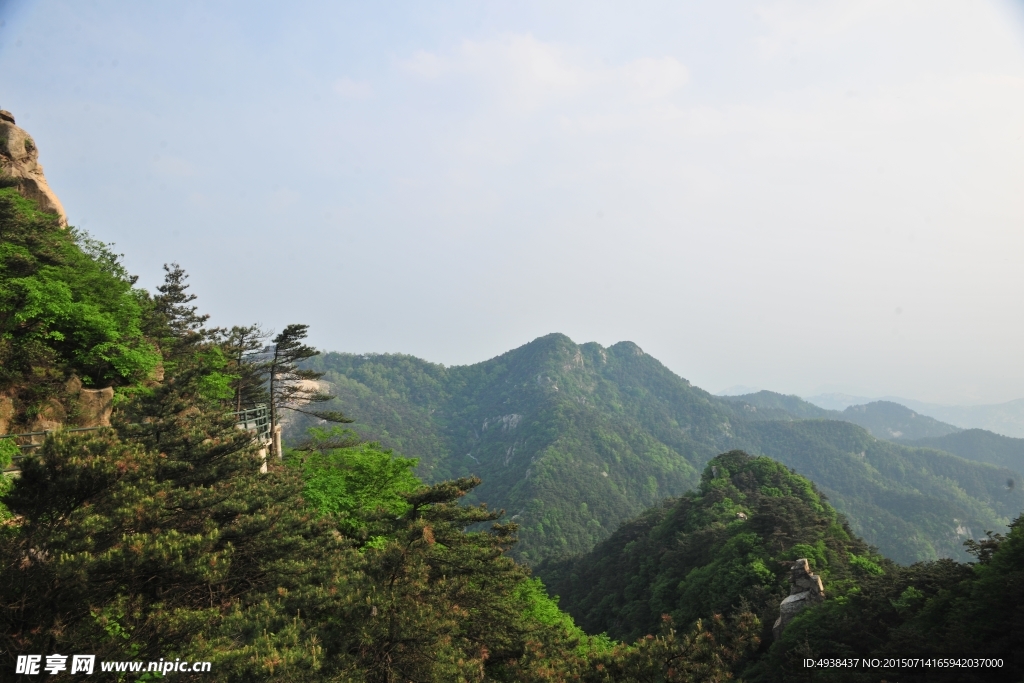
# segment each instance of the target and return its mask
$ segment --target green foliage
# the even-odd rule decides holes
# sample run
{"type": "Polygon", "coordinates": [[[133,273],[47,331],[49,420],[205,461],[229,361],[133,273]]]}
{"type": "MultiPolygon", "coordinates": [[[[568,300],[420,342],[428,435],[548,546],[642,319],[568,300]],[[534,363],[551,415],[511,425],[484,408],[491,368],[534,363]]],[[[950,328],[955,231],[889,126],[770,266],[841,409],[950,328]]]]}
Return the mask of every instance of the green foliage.
{"type": "MultiPolygon", "coordinates": [[[[577,344],[555,333],[488,361],[470,366],[446,367],[403,355],[325,354],[309,360],[308,367],[322,373],[339,399],[332,405],[355,417],[357,433],[390,449],[419,456],[418,475],[427,482],[473,474],[485,480],[473,496],[505,510],[522,528],[515,556],[536,566],[546,559],[587,552],[622,524],[667,497],[681,495],[698,484],[698,472],[714,455],[736,448],[768,456],[812,479],[835,507],[849,518],[851,529],[893,559],[906,563],[946,556],[966,559],[960,543],[978,528],[1002,529],[1024,505],[1024,486],[1008,490],[1006,481],[1019,475],[942,453],[880,441],[850,422],[796,418],[845,415],[816,408],[795,398],[766,393],[726,401],[694,387],[627,341],[605,349],[595,344],[577,344]]],[[[295,442],[309,423],[298,420],[288,437],[295,442]]]]}
{"type": "Polygon", "coordinates": [[[532,641],[523,656],[506,669],[497,679],[520,681],[525,683],[572,680],[593,683],[698,683],[727,681],[733,678],[732,668],[759,642],[757,634],[760,625],[752,614],[744,613],[728,621],[717,615],[705,621],[701,620],[682,633],[676,631],[669,616],[664,616],[658,635],[649,635],[631,644],[616,644],[574,656],[553,652],[544,643],[532,641]]]}
{"type": "Polygon", "coordinates": [[[11,463],[13,458],[20,454],[20,450],[16,444],[12,439],[0,439],[0,469],[6,469],[11,463]]]}
{"type": "Polygon", "coordinates": [[[3,502],[4,497],[10,489],[12,485],[12,479],[5,471],[11,464],[14,457],[20,454],[20,450],[13,440],[0,438],[0,523],[10,518],[11,514],[9,510],[3,502]]]}
{"type": "Polygon", "coordinates": [[[570,616],[558,609],[558,599],[549,596],[541,580],[535,577],[524,581],[520,584],[515,597],[525,604],[524,613],[530,618],[540,623],[551,626],[560,626],[570,630],[576,628],[570,616]]]}
{"type": "Polygon", "coordinates": [[[862,573],[869,575],[880,575],[885,572],[880,565],[870,559],[870,557],[864,556],[850,555],[848,559],[851,566],[862,573]]]}
{"type": "Polygon", "coordinates": [[[79,231],[61,229],[53,216],[36,211],[35,204],[10,188],[0,190],[0,388],[15,387],[22,401],[30,405],[51,394],[67,374],[75,373],[87,384],[97,386],[135,382],[147,376],[160,360],[156,349],[142,336],[143,310],[139,293],[132,288],[134,282],[110,248],[79,231]],[[27,378],[32,377],[31,386],[24,386],[27,378]]]}
{"type": "Polygon", "coordinates": [[[745,671],[744,678],[753,681],[838,681],[917,680],[941,683],[967,681],[1019,681],[1024,673],[1024,535],[1024,526],[1018,518],[1005,537],[992,537],[985,561],[970,565],[943,560],[904,567],[887,567],[885,573],[861,577],[857,591],[850,591],[842,600],[831,600],[794,618],[778,641],[745,671]],[[1002,658],[1002,669],[929,669],[925,671],[864,670],[842,672],[804,668],[802,658],[826,652],[834,656],[863,658],[968,656],[1002,658]]]}
{"type": "Polygon", "coordinates": [[[794,559],[806,557],[834,592],[860,575],[848,559],[859,555],[877,567],[892,565],[851,535],[842,518],[820,496],[811,483],[775,461],[735,451],[713,458],[705,469],[699,490],[652,510],[623,527],[585,556],[538,568],[553,590],[561,594],[563,606],[587,632],[607,631],[612,637],[633,638],[656,631],[661,614],[670,614],[676,623],[687,624],[715,615],[751,611],[768,627],[773,623],[781,601],[788,593],[789,567],[794,559]]]}
{"type": "Polygon", "coordinates": [[[311,454],[303,467],[275,467],[263,475],[249,434],[236,428],[220,402],[204,393],[205,381],[221,364],[199,344],[196,352],[179,354],[172,379],[124,405],[115,428],[77,434],[57,431],[26,462],[5,502],[19,517],[0,531],[0,604],[0,666],[9,667],[18,653],[78,651],[109,659],[177,657],[212,660],[219,680],[450,680],[480,676],[488,668],[499,667],[523,651],[527,636],[560,643],[556,628],[524,615],[526,599],[518,586],[529,574],[505,555],[514,538],[514,525],[467,533],[464,528],[496,519],[486,508],[458,505],[479,480],[461,480],[423,488],[409,475],[415,461],[395,458],[369,445],[311,454]],[[303,492],[341,470],[347,487],[326,487],[340,499],[324,503],[379,530],[378,541],[355,551],[360,539],[346,535],[347,526],[310,508],[303,492]]]}
{"type": "Polygon", "coordinates": [[[262,354],[270,334],[258,325],[233,327],[222,334],[219,345],[228,360],[235,410],[239,411],[259,403],[267,403],[269,399],[266,383],[266,361],[262,354]]]}
{"type": "Polygon", "coordinates": [[[291,451],[286,457],[287,464],[300,468],[304,475],[305,484],[303,495],[307,502],[323,513],[334,515],[340,528],[348,535],[357,538],[365,535],[369,519],[381,514],[392,517],[406,513],[409,506],[405,496],[423,485],[413,473],[417,460],[400,457],[374,443],[363,443],[341,448],[329,448],[330,443],[345,439],[351,432],[336,426],[330,430],[314,428],[309,429],[311,440],[307,451],[291,451]]]}

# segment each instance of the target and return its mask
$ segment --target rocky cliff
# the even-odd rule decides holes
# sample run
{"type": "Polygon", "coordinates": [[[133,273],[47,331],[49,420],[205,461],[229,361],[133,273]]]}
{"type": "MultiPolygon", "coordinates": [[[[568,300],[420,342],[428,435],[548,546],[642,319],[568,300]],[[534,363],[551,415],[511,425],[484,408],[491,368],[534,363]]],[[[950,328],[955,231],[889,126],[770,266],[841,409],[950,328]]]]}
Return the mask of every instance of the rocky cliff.
{"type": "Polygon", "coordinates": [[[39,151],[32,137],[25,131],[16,125],[14,116],[8,111],[0,110],[0,177],[16,185],[23,195],[36,201],[41,209],[59,215],[62,226],[66,224],[66,215],[61,203],[46,181],[42,166],[38,161],[39,151]]]}

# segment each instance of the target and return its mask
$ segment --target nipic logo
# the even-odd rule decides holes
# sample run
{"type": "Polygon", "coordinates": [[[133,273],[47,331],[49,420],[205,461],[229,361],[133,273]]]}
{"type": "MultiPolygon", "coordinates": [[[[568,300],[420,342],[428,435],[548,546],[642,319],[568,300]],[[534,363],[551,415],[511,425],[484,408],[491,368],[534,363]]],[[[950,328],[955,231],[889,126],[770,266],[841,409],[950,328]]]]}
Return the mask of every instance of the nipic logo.
{"type": "MultiPolygon", "coordinates": [[[[46,656],[40,655],[18,655],[16,662],[16,674],[37,675],[44,673],[52,675],[67,672],[71,674],[93,674],[96,666],[96,655],[68,655],[55,654],[46,656]]],[[[178,658],[174,660],[144,661],[118,661],[102,660],[99,665],[99,672],[126,672],[130,673],[155,672],[164,675],[173,672],[205,673],[211,671],[212,665],[211,661],[191,661],[178,658]]]]}
{"type": "MultiPolygon", "coordinates": [[[[68,655],[53,654],[46,656],[44,665],[42,655],[18,655],[16,663],[16,673],[34,675],[40,673],[40,669],[51,675],[68,671],[68,655]]],[[[71,655],[70,673],[92,674],[94,669],[96,655],[71,655]]]]}

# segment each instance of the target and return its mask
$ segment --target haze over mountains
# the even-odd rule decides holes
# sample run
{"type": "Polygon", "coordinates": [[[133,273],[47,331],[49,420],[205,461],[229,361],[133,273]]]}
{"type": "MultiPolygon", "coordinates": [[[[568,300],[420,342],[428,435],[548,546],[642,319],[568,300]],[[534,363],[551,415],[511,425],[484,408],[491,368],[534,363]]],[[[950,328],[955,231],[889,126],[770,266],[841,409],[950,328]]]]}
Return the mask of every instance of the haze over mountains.
{"type": "MultiPolygon", "coordinates": [[[[1023,508],[1020,470],[1005,466],[1018,461],[1000,451],[998,464],[987,462],[985,452],[959,455],[903,441],[912,438],[950,438],[958,429],[884,401],[844,412],[826,410],[800,399],[766,392],[741,397],[717,397],[688,383],[630,341],[605,348],[595,343],[577,344],[562,334],[551,334],[490,360],[473,365],[447,367],[405,355],[328,353],[314,360],[312,367],[325,372],[339,407],[356,419],[358,432],[400,452],[421,458],[420,473],[429,480],[474,474],[484,479],[476,498],[502,508],[521,526],[519,557],[532,563],[587,551],[625,522],[660,500],[692,490],[705,463],[719,453],[738,448],[772,457],[811,479],[849,519],[853,529],[889,557],[902,562],[961,556],[963,540],[1002,528],[1023,508]]],[[[295,422],[288,437],[296,438],[305,424],[295,422]]]]}
{"type": "Polygon", "coordinates": [[[893,396],[887,396],[876,399],[839,393],[818,394],[804,399],[820,407],[832,410],[843,410],[849,407],[879,401],[888,401],[903,405],[919,413],[964,429],[979,428],[1014,438],[1024,438],[1024,398],[997,404],[983,405],[943,405],[893,396]]]}
{"type": "Polygon", "coordinates": [[[902,405],[889,401],[876,401],[862,405],[852,405],[841,411],[824,409],[794,396],[786,396],[767,391],[762,391],[750,395],[722,397],[726,400],[758,410],[768,419],[781,419],[780,411],[793,418],[810,419],[814,418],[840,420],[860,425],[877,438],[889,440],[903,439],[908,440],[930,437],[939,437],[958,432],[959,428],[919,414],[902,405]]]}

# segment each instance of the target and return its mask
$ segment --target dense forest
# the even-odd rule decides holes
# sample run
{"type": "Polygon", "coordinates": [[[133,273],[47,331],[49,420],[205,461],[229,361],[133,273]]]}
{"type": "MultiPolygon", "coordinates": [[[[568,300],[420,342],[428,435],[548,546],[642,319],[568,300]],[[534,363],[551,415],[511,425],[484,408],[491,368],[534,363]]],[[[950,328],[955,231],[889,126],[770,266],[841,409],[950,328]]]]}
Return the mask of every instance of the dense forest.
{"type": "Polygon", "coordinates": [[[943,560],[901,566],[885,558],[852,534],[846,522],[809,481],[766,457],[755,458],[735,450],[710,461],[698,490],[657,507],[622,527],[587,555],[554,563],[548,568],[549,586],[562,595],[562,605],[584,629],[626,638],[652,631],[663,613],[684,624],[704,614],[751,611],[761,622],[760,645],[735,667],[744,681],[1018,681],[1024,673],[1024,525],[1018,517],[1006,536],[991,534],[967,545],[977,562],[969,565],[943,560]],[[880,669],[865,671],[805,668],[804,658],[826,656],[848,658],[939,657],[965,654],[1005,659],[1002,671],[880,669]],[[824,583],[826,598],[821,605],[798,614],[775,641],[770,628],[788,588],[788,566],[796,558],[805,558],[824,583]]]}
{"type": "MultiPolygon", "coordinates": [[[[1003,436],[983,429],[970,429],[940,437],[923,438],[907,442],[912,445],[940,449],[974,461],[992,463],[1009,469],[1017,473],[1024,472],[1024,439],[1003,436]]],[[[1017,483],[1011,480],[1006,484],[1013,487],[1017,483]]]]}
{"type": "MultiPolygon", "coordinates": [[[[705,464],[715,455],[735,448],[769,456],[810,477],[848,518],[852,529],[892,559],[905,563],[949,557],[967,560],[962,543],[988,529],[1003,531],[1024,506],[1024,494],[1018,485],[1020,471],[875,437],[860,426],[799,399],[768,392],[723,400],[692,385],[628,341],[605,348],[593,343],[577,345],[565,335],[553,334],[476,365],[446,367],[403,355],[323,354],[308,361],[338,397],[333,405],[356,419],[356,431],[397,451],[420,456],[419,474],[427,481],[478,475],[484,482],[474,498],[504,509],[521,527],[515,557],[535,565],[547,559],[587,552],[624,522],[668,496],[678,496],[694,487],[705,464]]],[[[928,417],[909,418],[912,411],[881,403],[850,415],[870,418],[877,429],[888,415],[893,432],[914,419],[930,430],[928,417]]],[[[294,439],[315,420],[298,420],[291,424],[294,439]]]]}
{"type": "MultiPolygon", "coordinates": [[[[367,357],[321,354],[304,344],[306,325],[292,324],[275,336],[254,326],[216,329],[199,312],[183,269],[172,263],[155,293],[139,289],[111,247],[58,222],[8,186],[0,190],[0,433],[40,432],[32,440],[0,438],[0,608],[0,668],[4,680],[37,680],[17,667],[20,656],[89,653],[103,660],[210,661],[211,673],[175,672],[178,680],[256,681],[572,681],[879,680],[878,671],[804,669],[806,656],[994,655],[1005,663],[997,672],[899,680],[1019,680],[1024,673],[1024,528],[1015,521],[1004,534],[976,532],[966,541],[973,563],[938,560],[901,567],[862,539],[828,497],[871,516],[909,511],[900,532],[922,540],[921,555],[963,544],[935,521],[954,514],[994,525],[1019,514],[1018,494],[1004,484],[1013,473],[941,452],[879,441],[856,425],[826,420],[749,420],[739,408],[692,387],[628,342],[606,349],[553,335],[478,367],[446,368],[403,356],[367,357]],[[259,403],[292,413],[286,447],[274,453],[238,423],[237,410],[259,403]],[[798,558],[824,580],[824,599],[773,631],[798,558]],[[88,396],[111,396],[109,426],[74,429],[91,421],[88,396]]],[[[108,674],[107,680],[156,680],[158,674],[108,674]]],[[[49,680],[89,679],[58,669],[49,680]]],[[[888,533],[891,518],[879,517],[877,533],[888,533]]]]}

